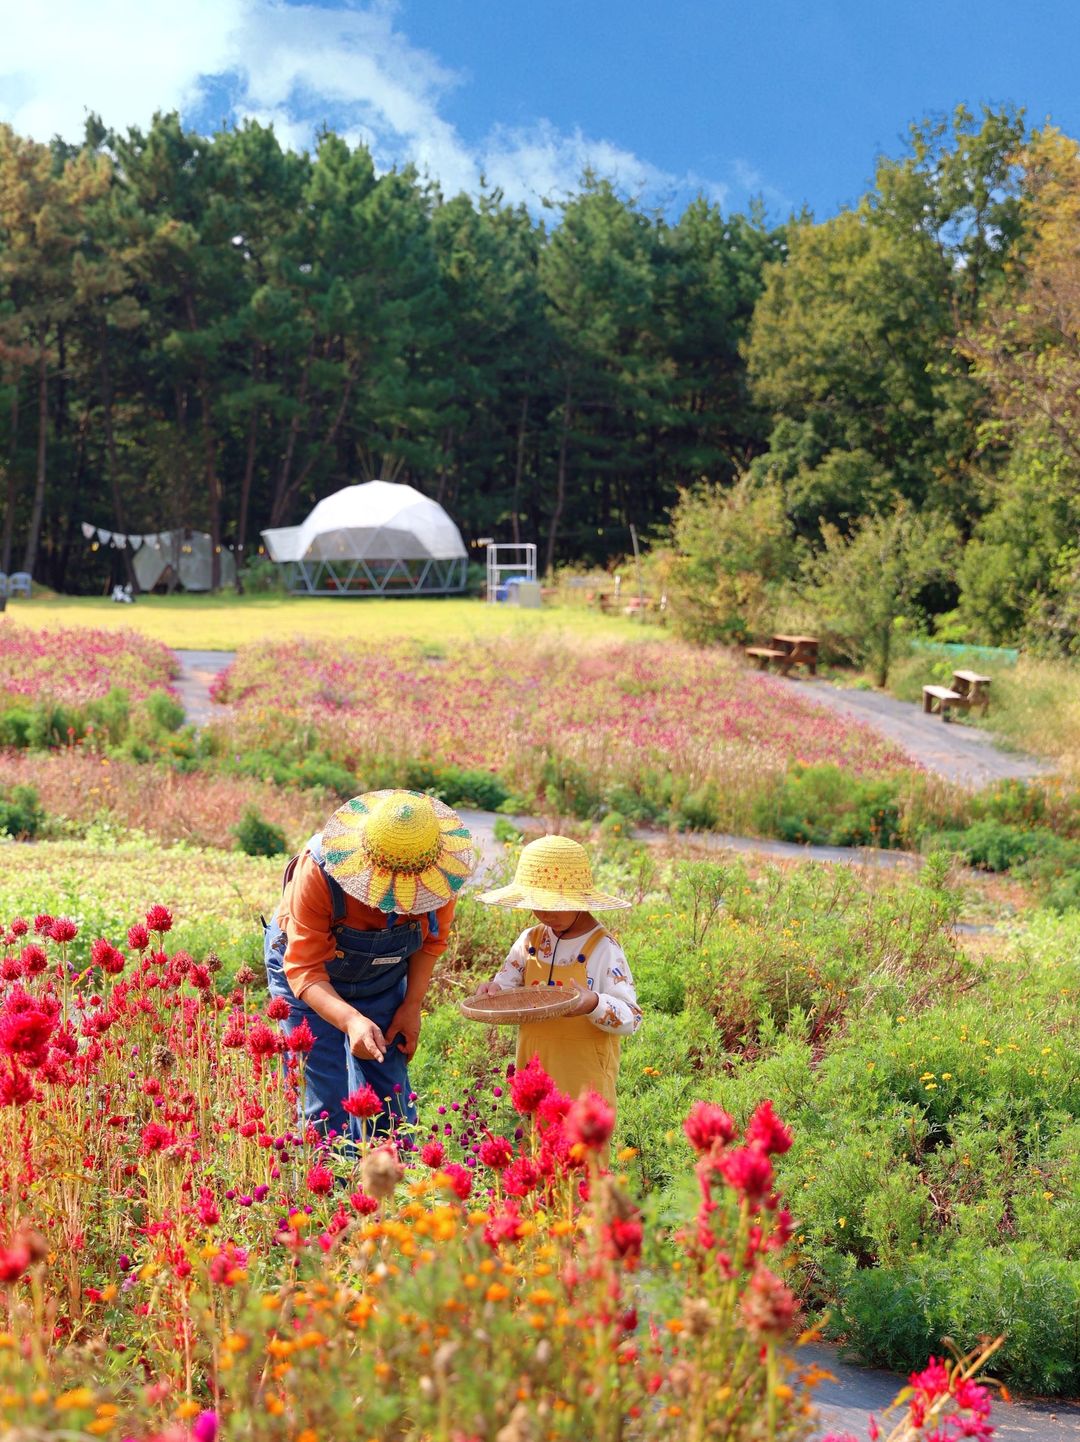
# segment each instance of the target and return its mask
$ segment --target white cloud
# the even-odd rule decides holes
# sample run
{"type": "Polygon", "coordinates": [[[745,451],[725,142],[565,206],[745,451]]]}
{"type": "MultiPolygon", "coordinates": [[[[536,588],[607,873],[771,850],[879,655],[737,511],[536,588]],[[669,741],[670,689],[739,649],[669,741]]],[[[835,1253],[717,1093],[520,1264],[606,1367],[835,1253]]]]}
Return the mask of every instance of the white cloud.
{"type": "Polygon", "coordinates": [[[55,133],[77,142],[88,110],[97,112],[112,127],[146,126],[155,110],[178,109],[187,121],[254,118],[273,125],[285,145],[308,149],[322,123],[370,147],[380,168],[410,161],[439,182],[446,194],[478,191],[482,177],[510,200],[535,206],[540,197],[572,193],[586,167],[611,178],[623,189],[660,205],[702,190],[721,203],[727,188],[692,175],[674,176],[607,140],[562,131],[543,118],[523,129],[495,125],[481,144],[469,145],[441,113],[445,97],[462,80],[398,29],[395,0],[372,0],[363,8],[339,9],[316,3],[289,5],[280,0],[186,0],[182,8],[164,0],[52,0],[46,5],[0,0],[3,40],[0,55],[0,116],[21,133],[45,140],[55,133]]]}

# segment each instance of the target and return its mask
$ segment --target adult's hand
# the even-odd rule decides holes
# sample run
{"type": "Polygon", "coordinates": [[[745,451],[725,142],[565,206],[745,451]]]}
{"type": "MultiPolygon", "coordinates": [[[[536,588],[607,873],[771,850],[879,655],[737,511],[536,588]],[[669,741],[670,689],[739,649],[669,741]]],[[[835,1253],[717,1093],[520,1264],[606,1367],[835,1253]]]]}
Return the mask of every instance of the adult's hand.
{"type": "Polygon", "coordinates": [[[421,1010],[419,1004],[412,1003],[406,998],[397,1009],[386,1031],[386,1035],[392,1045],[396,1043],[398,1051],[404,1054],[406,1060],[411,1060],[417,1048],[421,1029],[421,1010]],[[405,1041],[396,1040],[401,1035],[405,1041]]]}
{"type": "Polygon", "coordinates": [[[386,1053],[387,1043],[382,1031],[373,1021],[359,1012],[355,1012],[348,1020],[346,1026],[346,1034],[352,1054],[361,1059],[383,1061],[386,1053]]]}

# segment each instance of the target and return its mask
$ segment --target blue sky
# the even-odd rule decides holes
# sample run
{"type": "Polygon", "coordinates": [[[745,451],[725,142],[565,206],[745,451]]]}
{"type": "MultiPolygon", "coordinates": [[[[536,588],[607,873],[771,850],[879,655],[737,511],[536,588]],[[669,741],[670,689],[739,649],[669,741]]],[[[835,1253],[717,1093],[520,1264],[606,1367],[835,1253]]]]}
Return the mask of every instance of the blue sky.
{"type": "Polygon", "coordinates": [[[86,110],[97,109],[112,126],[145,125],[155,109],[180,109],[188,123],[207,129],[251,115],[274,124],[286,142],[303,148],[322,122],[371,146],[381,166],[413,160],[451,191],[477,188],[482,174],[513,199],[535,205],[541,193],[568,193],[585,164],[612,175],[624,188],[675,212],[699,189],[732,211],[760,194],[777,218],[804,204],[823,217],[856,200],[870,182],[876,154],[900,154],[909,122],[924,115],[1003,101],[1026,107],[1032,124],[1049,118],[1071,134],[1080,135],[1080,93],[1075,74],[1080,45],[1080,7],[1075,0],[671,0],[274,0],[56,0],[40,6],[1,0],[0,115],[24,134],[78,137],[86,110]]]}

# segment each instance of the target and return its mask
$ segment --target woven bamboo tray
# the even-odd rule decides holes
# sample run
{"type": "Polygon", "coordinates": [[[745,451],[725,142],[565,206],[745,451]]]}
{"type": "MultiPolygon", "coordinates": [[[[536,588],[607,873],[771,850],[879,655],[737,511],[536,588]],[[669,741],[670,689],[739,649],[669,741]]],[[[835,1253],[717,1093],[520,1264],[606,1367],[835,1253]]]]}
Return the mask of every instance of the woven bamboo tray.
{"type": "Polygon", "coordinates": [[[580,996],[577,988],[549,987],[520,988],[468,997],[459,1002],[459,1008],[466,1018],[494,1025],[515,1025],[525,1021],[555,1019],[571,1012],[578,1003],[580,996]]]}

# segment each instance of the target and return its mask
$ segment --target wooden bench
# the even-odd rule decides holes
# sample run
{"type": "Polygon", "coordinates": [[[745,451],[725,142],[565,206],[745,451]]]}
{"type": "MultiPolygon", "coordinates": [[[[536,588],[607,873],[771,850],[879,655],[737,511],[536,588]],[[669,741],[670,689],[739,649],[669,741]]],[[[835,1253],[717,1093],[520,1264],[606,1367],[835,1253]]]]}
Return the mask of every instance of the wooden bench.
{"type": "Polygon", "coordinates": [[[768,671],[770,661],[776,660],[778,663],[786,660],[787,652],[783,650],[766,647],[745,647],[745,654],[754,660],[758,670],[763,671],[768,671]]]}
{"type": "Polygon", "coordinates": [[[952,688],[961,698],[960,703],[968,709],[979,706],[985,716],[989,703],[989,689],[992,678],[966,670],[960,670],[953,673],[952,688]]]}
{"type": "Polygon", "coordinates": [[[959,692],[947,687],[935,685],[923,685],[923,714],[930,714],[940,713],[943,721],[949,721],[949,707],[964,704],[964,699],[959,692]]]}

